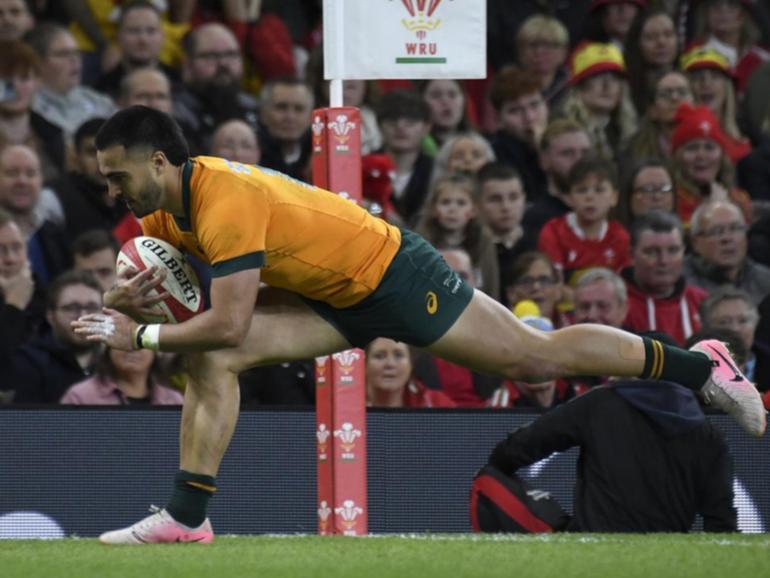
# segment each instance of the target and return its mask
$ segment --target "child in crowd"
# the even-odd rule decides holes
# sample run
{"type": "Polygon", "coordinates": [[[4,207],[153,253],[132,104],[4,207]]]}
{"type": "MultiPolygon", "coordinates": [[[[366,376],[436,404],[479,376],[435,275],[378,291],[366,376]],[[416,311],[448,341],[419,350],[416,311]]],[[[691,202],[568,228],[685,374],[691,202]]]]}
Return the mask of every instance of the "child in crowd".
{"type": "Polygon", "coordinates": [[[539,249],[548,255],[565,274],[565,280],[574,271],[590,267],[600,266],[619,271],[629,263],[629,235],[620,223],[608,218],[611,210],[617,205],[618,197],[615,171],[613,165],[603,159],[582,159],[570,171],[568,200],[573,210],[565,215],[548,221],[539,236],[539,249]]]}
{"type": "Polygon", "coordinates": [[[523,253],[536,248],[536,237],[523,234],[522,219],[526,202],[526,196],[519,173],[508,164],[493,162],[483,166],[477,174],[478,192],[477,203],[481,218],[491,232],[496,251],[499,271],[504,271],[511,267],[516,258],[523,253]]]}
{"type": "Polygon", "coordinates": [[[475,205],[475,181],[470,177],[460,174],[449,175],[434,181],[424,213],[417,231],[438,249],[463,247],[469,254],[473,262],[476,286],[495,299],[499,299],[499,274],[495,249],[491,236],[486,230],[478,216],[475,205]]]}
{"type": "Polygon", "coordinates": [[[433,182],[449,174],[458,173],[469,175],[475,175],[484,164],[495,160],[495,154],[489,142],[477,132],[467,131],[452,136],[441,146],[436,157],[432,178],[433,182]]]}

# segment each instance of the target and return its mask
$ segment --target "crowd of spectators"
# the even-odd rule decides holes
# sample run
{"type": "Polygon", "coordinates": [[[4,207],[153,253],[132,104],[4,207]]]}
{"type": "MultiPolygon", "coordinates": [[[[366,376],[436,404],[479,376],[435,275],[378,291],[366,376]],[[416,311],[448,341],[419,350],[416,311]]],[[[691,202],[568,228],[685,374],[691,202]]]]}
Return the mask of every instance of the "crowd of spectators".
{"type": "MultiPolygon", "coordinates": [[[[683,347],[702,332],[716,331],[731,347],[770,405],[770,103],[770,7],[762,0],[488,0],[488,71],[484,80],[345,81],[344,103],[361,109],[364,206],[385,220],[421,232],[469,283],[509,307],[525,322],[543,331],[589,321],[641,332],[665,332],[683,347]]],[[[142,231],[134,215],[110,198],[96,162],[95,136],[105,119],[120,108],[140,104],[174,115],[189,141],[192,153],[265,166],[310,183],[312,109],[328,105],[328,83],[323,80],[321,1],[86,0],[80,1],[0,0],[0,403],[132,404],[181,402],[185,368],[174,355],[105,350],[81,339],[68,328],[72,318],[100,309],[102,292],[114,282],[114,259],[121,244],[142,231]]],[[[510,383],[480,375],[386,339],[377,339],[367,349],[367,389],[370,406],[551,408],[607,380],[609,376],[585,376],[541,384],[510,383]]],[[[309,361],[247,371],[241,381],[243,403],[313,403],[313,364],[309,361]]]]}

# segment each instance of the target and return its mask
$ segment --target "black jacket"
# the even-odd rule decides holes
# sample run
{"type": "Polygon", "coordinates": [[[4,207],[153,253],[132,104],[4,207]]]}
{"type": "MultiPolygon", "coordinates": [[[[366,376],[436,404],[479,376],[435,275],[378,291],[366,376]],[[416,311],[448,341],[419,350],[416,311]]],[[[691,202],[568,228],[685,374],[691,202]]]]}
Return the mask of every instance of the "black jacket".
{"type": "Polygon", "coordinates": [[[306,181],[309,174],[308,170],[311,154],[311,138],[309,129],[302,137],[300,143],[301,151],[298,159],[288,164],[284,158],[281,143],[275,139],[264,125],[260,125],[259,133],[259,140],[261,151],[260,165],[283,173],[301,181],[306,181]]]}
{"type": "Polygon", "coordinates": [[[174,117],[180,125],[188,142],[191,156],[210,154],[211,139],[215,130],[220,123],[233,119],[241,119],[251,126],[253,130],[258,131],[258,117],[259,107],[257,99],[248,93],[241,91],[234,92],[223,88],[212,87],[208,90],[195,90],[185,87],[178,87],[174,94],[174,117]]]}
{"type": "Polygon", "coordinates": [[[723,436],[705,418],[692,392],[672,383],[639,380],[619,382],[613,385],[597,388],[543,415],[533,423],[512,433],[496,447],[489,462],[503,472],[509,474],[560,451],[576,446],[580,448],[574,497],[574,517],[568,529],[574,531],[601,532],[688,532],[698,514],[703,515],[704,531],[736,531],[737,515],[733,505],[733,474],[732,459],[723,436]]]}
{"type": "Polygon", "coordinates": [[[41,283],[45,286],[60,274],[71,268],[73,264],[73,258],[71,250],[71,240],[63,226],[51,221],[45,221],[41,227],[34,233],[33,237],[39,245],[45,271],[34,270],[35,264],[33,260],[33,271],[46,281],[41,283]],[[48,275],[46,280],[43,274],[48,275]]]}
{"type": "Polygon", "coordinates": [[[64,133],[61,129],[37,113],[33,111],[30,114],[30,126],[38,142],[38,152],[44,181],[49,182],[60,175],[64,173],[66,161],[66,149],[64,133]]]}
{"type": "Polygon", "coordinates": [[[540,165],[538,153],[534,148],[514,136],[502,131],[498,131],[489,138],[496,156],[497,161],[508,164],[518,171],[521,176],[528,205],[535,202],[540,198],[548,194],[547,189],[547,178],[540,165]]]}
{"type": "Polygon", "coordinates": [[[4,296],[0,290],[0,359],[2,359],[42,331],[47,325],[45,317],[45,292],[36,278],[32,298],[27,306],[23,311],[7,303],[4,296]]]}
{"type": "Polygon", "coordinates": [[[82,174],[72,172],[52,184],[64,210],[67,232],[71,239],[88,230],[97,229],[112,231],[129,210],[124,202],[118,202],[111,205],[106,202],[107,186],[94,183],[82,174]]]}
{"type": "Polygon", "coordinates": [[[73,352],[54,339],[51,334],[34,339],[11,354],[8,359],[0,360],[3,370],[0,374],[0,391],[15,391],[13,403],[58,403],[61,397],[70,386],[90,376],[91,368],[81,369],[73,352]]]}
{"type": "Polygon", "coordinates": [[[434,158],[424,153],[420,153],[414,165],[412,173],[408,182],[402,193],[398,198],[392,196],[392,203],[409,228],[415,228],[419,222],[429,191],[434,164],[434,158]]]}

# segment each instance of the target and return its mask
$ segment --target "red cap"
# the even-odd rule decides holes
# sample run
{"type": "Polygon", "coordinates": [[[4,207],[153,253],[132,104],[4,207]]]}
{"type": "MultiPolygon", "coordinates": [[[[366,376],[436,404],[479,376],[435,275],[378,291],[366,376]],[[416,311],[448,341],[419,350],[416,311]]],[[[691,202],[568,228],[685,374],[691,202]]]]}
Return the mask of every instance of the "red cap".
{"type": "Polygon", "coordinates": [[[732,162],[736,162],[751,151],[750,144],[731,137],[724,132],[719,121],[712,111],[707,106],[697,106],[687,103],[683,103],[678,107],[675,117],[676,124],[671,139],[672,151],[676,151],[680,147],[694,140],[701,139],[711,140],[717,143],[732,162]]]}
{"type": "Polygon", "coordinates": [[[646,9],[647,5],[648,4],[646,0],[592,0],[591,4],[589,8],[589,12],[592,12],[603,6],[611,4],[617,4],[628,3],[637,5],[641,9],[646,9]]]}

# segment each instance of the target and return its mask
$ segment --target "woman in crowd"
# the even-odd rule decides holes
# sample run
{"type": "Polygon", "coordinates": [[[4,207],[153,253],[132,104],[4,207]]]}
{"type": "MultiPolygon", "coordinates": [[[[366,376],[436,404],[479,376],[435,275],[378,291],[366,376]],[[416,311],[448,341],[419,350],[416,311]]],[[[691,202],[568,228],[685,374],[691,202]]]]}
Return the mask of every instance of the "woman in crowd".
{"type": "Polygon", "coordinates": [[[377,338],[366,347],[366,381],[367,405],[374,407],[454,407],[455,403],[442,391],[429,389],[412,377],[413,365],[409,347],[404,343],[385,338],[377,338]]]}
{"type": "Polygon", "coordinates": [[[620,159],[620,174],[625,174],[633,166],[637,159],[644,158],[650,158],[669,159],[671,155],[671,137],[675,124],[675,114],[681,103],[693,103],[693,94],[687,77],[681,72],[673,70],[661,75],[654,84],[654,90],[644,116],[639,125],[639,129],[632,137],[626,149],[620,159]]]}
{"type": "MultiPolygon", "coordinates": [[[[691,3],[695,20],[696,36],[694,44],[716,50],[725,56],[731,68],[735,71],[738,93],[742,94],[753,71],[763,62],[770,60],[770,52],[759,44],[762,34],[754,18],[753,10],[762,10],[763,1],[753,3],[742,0],[707,0],[691,3]]],[[[766,16],[768,8],[764,8],[766,16]]]]}
{"type": "Polygon", "coordinates": [[[592,0],[589,8],[589,12],[585,22],[584,38],[595,42],[612,43],[621,48],[626,40],[633,23],[639,12],[647,7],[647,0],[592,0]]]}
{"type": "Polygon", "coordinates": [[[563,106],[563,115],[576,121],[585,126],[593,142],[594,148],[597,154],[611,161],[637,129],[637,117],[630,99],[625,66],[621,51],[612,44],[584,43],[576,48],[570,60],[570,89],[563,106]]]}
{"type": "Polygon", "coordinates": [[[629,32],[624,49],[624,58],[628,73],[628,80],[632,99],[639,117],[643,115],[655,89],[655,82],[660,75],[672,69],[675,65],[678,52],[678,44],[674,22],[666,11],[658,9],[645,11],[638,16],[629,32]]]}
{"type": "Polygon", "coordinates": [[[504,272],[504,282],[508,303],[513,307],[522,300],[531,300],[538,306],[541,316],[550,320],[555,328],[563,327],[569,325],[569,321],[559,309],[559,303],[563,300],[564,288],[560,273],[548,256],[538,251],[529,251],[519,256],[508,272],[504,272]]]}
{"type": "Polygon", "coordinates": [[[431,111],[430,121],[431,125],[430,142],[426,144],[427,149],[434,152],[439,148],[451,137],[460,132],[466,131],[473,125],[468,117],[467,100],[464,88],[460,81],[449,79],[432,79],[417,84],[424,99],[429,106],[431,111]]]}
{"type": "Polygon", "coordinates": [[[543,95],[552,110],[556,109],[563,98],[568,78],[568,73],[564,66],[568,52],[569,36],[566,27],[556,18],[541,14],[535,14],[526,19],[519,28],[516,37],[519,63],[522,69],[529,70],[535,73],[539,77],[543,95]]]}
{"type": "Polygon", "coordinates": [[[677,125],[672,135],[671,143],[673,158],[672,168],[676,183],[676,196],[677,212],[683,223],[688,224],[691,216],[696,207],[705,200],[731,200],[742,208],[746,217],[750,222],[750,198],[746,192],[733,186],[734,169],[730,159],[735,155],[735,144],[723,131],[715,116],[708,107],[682,104],[676,114],[677,125]]]}
{"type": "Polygon", "coordinates": [[[631,168],[622,184],[618,207],[618,218],[628,229],[637,217],[646,214],[651,210],[656,209],[671,212],[675,212],[675,192],[672,177],[666,163],[660,159],[653,158],[641,160],[631,168]]]}
{"type": "Polygon", "coordinates": [[[147,349],[128,351],[108,348],[103,353],[97,365],[93,376],[70,387],[61,398],[60,404],[85,405],[181,405],[183,401],[182,394],[169,387],[160,366],[156,352],[147,349]]]}
{"type": "Polygon", "coordinates": [[[743,138],[736,121],[736,98],[734,86],[734,77],[727,60],[722,54],[712,48],[696,47],[682,55],[680,62],[681,69],[688,75],[693,91],[695,103],[706,106],[716,115],[722,127],[726,134],[736,139],[743,138]]]}

